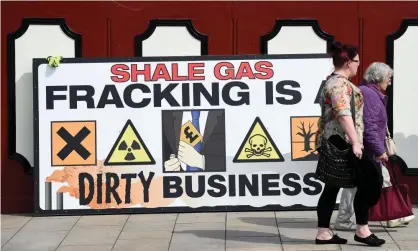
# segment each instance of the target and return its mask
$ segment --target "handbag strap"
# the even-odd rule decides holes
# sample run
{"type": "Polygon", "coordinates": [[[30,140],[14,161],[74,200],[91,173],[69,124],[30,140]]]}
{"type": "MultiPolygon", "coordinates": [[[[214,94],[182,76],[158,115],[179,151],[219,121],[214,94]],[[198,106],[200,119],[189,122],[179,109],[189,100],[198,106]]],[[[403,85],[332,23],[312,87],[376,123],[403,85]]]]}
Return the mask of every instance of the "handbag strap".
{"type": "MultiPolygon", "coordinates": [[[[395,170],[394,165],[391,163],[392,175],[390,173],[388,169],[388,172],[391,179],[391,180],[395,181],[394,182],[393,181],[394,185],[398,185],[399,184],[395,170]]],[[[386,163],[386,167],[387,169],[387,165],[386,163]]]]}
{"type": "Polygon", "coordinates": [[[356,126],[355,112],[354,97],[354,89],[351,85],[350,88],[352,89],[351,94],[350,107],[353,121],[354,125],[355,128],[356,126]]]}
{"type": "Polygon", "coordinates": [[[386,135],[388,138],[392,138],[391,137],[390,133],[388,129],[388,125],[386,123],[386,135]]]}

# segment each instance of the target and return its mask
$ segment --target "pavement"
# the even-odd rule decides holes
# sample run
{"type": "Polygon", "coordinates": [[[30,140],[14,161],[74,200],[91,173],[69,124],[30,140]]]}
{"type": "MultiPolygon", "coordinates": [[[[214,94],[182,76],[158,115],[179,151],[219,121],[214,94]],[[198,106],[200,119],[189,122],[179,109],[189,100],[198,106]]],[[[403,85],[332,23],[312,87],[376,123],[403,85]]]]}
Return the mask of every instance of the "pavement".
{"type": "MultiPolygon", "coordinates": [[[[378,248],[366,247],[353,241],[354,232],[332,231],[340,236],[348,239],[348,243],[344,245],[315,245],[314,240],[316,233],[316,211],[266,211],[266,212],[196,213],[164,214],[100,215],[93,216],[37,217],[21,215],[1,215],[1,235],[2,251],[24,251],[29,250],[44,251],[90,251],[122,250],[159,251],[231,251],[246,250],[269,251],[283,250],[287,251],[296,250],[418,250],[418,217],[407,226],[392,228],[386,228],[386,224],[381,222],[370,222],[371,229],[378,236],[388,241],[384,246],[378,248]]],[[[414,213],[418,216],[418,206],[414,206],[414,213]]],[[[334,211],[331,223],[335,221],[336,211],[334,211]]]]}

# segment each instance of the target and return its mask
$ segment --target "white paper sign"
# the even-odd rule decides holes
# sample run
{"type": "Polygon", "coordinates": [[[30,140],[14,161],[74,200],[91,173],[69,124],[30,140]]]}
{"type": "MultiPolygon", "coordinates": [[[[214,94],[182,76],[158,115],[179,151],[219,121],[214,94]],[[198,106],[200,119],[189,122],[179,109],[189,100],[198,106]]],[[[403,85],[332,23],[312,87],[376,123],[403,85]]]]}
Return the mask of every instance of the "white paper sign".
{"type": "Polygon", "coordinates": [[[62,213],[90,210],[128,210],[132,212],[239,210],[255,208],[315,207],[323,185],[313,177],[318,158],[314,150],[314,143],[320,109],[317,98],[321,85],[332,69],[331,61],[324,55],[269,55],[265,56],[212,56],[190,57],[101,59],[63,59],[58,68],[52,68],[42,59],[34,59],[35,155],[37,212],[62,213]]]}

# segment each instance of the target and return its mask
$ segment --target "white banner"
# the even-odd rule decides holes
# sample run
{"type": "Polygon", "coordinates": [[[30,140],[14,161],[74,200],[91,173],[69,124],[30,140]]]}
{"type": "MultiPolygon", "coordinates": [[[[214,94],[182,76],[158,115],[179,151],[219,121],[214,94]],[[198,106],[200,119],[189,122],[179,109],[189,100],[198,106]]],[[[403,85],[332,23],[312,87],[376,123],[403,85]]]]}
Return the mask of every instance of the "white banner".
{"type": "Polygon", "coordinates": [[[254,208],[274,208],[315,207],[323,185],[314,178],[317,157],[314,151],[314,143],[320,107],[316,99],[322,83],[332,70],[331,60],[324,55],[271,55],[267,56],[213,56],[191,57],[103,59],[64,59],[57,68],[50,67],[45,60],[34,59],[35,157],[37,212],[46,213],[86,212],[92,209],[114,209],[135,211],[175,211],[250,210],[254,208]]]}

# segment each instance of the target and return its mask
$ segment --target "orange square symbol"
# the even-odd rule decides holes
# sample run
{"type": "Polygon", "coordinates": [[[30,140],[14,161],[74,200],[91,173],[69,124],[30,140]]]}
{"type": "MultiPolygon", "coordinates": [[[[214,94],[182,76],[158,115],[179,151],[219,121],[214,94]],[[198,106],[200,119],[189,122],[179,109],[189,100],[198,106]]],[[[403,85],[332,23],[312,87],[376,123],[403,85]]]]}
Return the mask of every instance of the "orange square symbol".
{"type": "Polygon", "coordinates": [[[53,121],[51,124],[51,166],[64,166],[87,165],[96,165],[96,121],[53,121]]]}
{"type": "Polygon", "coordinates": [[[315,151],[315,145],[317,126],[317,124],[320,116],[296,116],[291,118],[291,157],[292,161],[318,161],[318,156],[315,151]]]}

